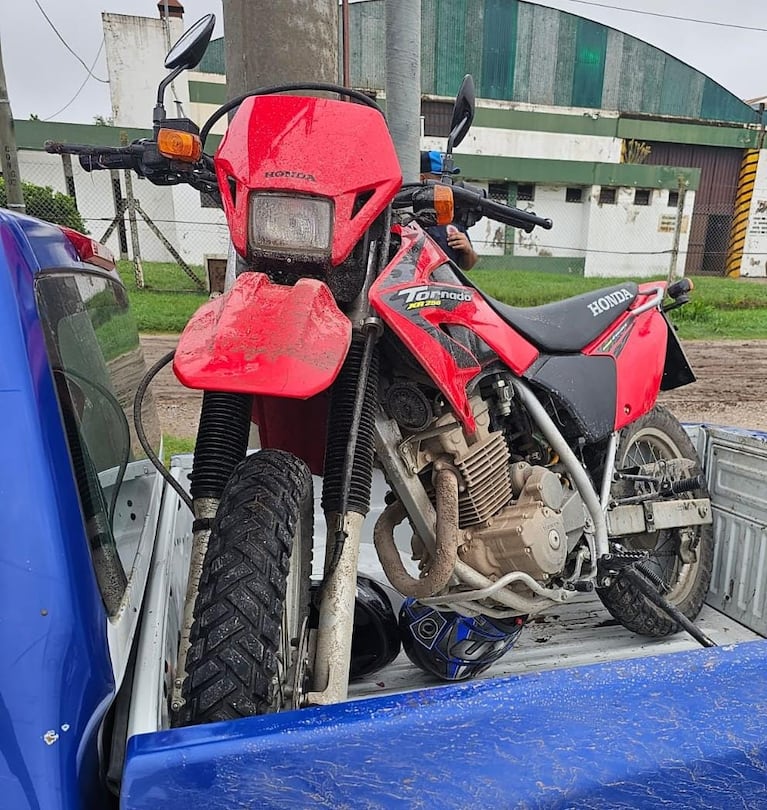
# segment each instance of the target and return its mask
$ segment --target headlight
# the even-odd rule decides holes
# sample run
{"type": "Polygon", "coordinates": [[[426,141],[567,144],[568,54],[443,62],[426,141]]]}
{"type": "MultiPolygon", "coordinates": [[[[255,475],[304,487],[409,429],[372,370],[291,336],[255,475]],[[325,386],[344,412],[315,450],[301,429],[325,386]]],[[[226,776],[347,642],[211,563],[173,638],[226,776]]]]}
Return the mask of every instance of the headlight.
{"type": "Polygon", "coordinates": [[[268,252],[280,254],[318,256],[330,254],[333,202],[325,198],[268,193],[256,193],[250,197],[249,241],[251,249],[258,252],[268,252]]]}

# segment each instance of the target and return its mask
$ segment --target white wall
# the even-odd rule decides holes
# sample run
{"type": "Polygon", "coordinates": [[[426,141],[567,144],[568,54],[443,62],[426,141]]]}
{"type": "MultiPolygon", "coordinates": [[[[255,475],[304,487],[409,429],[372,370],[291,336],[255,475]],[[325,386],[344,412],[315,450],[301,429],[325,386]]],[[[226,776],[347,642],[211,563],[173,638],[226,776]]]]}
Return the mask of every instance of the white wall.
{"type": "Polygon", "coordinates": [[[200,203],[200,193],[185,184],[173,187],[173,206],[175,213],[176,238],[172,243],[186,261],[193,264],[202,264],[206,255],[226,255],[228,250],[229,236],[224,213],[220,208],[203,208],[200,203]]]}
{"type": "MultiPolygon", "coordinates": [[[[190,118],[198,124],[198,126],[202,126],[213,113],[218,109],[219,105],[215,104],[196,102],[190,102],[189,109],[186,111],[190,118]]],[[[219,74],[202,73],[195,71],[190,71],[183,75],[188,82],[202,82],[210,84],[226,85],[226,77],[219,74]]],[[[214,134],[223,135],[227,127],[227,117],[225,116],[214,125],[211,131],[214,134]]]]}
{"type": "MultiPolygon", "coordinates": [[[[538,228],[529,234],[516,230],[514,240],[514,257],[585,257],[585,276],[614,277],[635,276],[644,277],[668,275],[676,218],[676,207],[668,207],[668,190],[652,189],[650,206],[634,204],[635,188],[616,188],[616,204],[599,204],[600,186],[583,188],[582,203],[565,202],[566,187],[536,185],[534,202],[519,203],[521,208],[552,219],[555,225],[549,232],[538,228]]],[[[686,194],[680,238],[678,272],[684,273],[684,257],[689,239],[689,225],[694,205],[694,191],[686,194]]]]}
{"type": "MultiPolygon", "coordinates": [[[[456,156],[461,154],[484,155],[501,155],[519,158],[614,163],[620,163],[622,140],[618,138],[545,132],[532,132],[520,130],[485,127],[474,127],[455,151],[456,156]]],[[[436,139],[442,141],[442,145],[431,146],[427,148],[444,148],[444,139],[436,139]]],[[[509,119],[513,122],[513,112],[509,112],[509,119]]]]}
{"type": "Polygon", "coordinates": [[[587,245],[587,220],[589,188],[583,188],[581,203],[569,203],[565,201],[566,188],[562,186],[535,185],[534,201],[519,202],[517,206],[526,211],[534,212],[539,216],[552,219],[554,224],[552,230],[537,228],[529,234],[519,229],[515,230],[514,247],[514,254],[523,257],[539,256],[544,257],[581,257],[587,245]]]}
{"type": "Polygon", "coordinates": [[[749,277],[767,277],[767,149],[760,153],[749,217],[749,223],[740,270],[741,275],[749,277]]]}
{"type": "MultiPolygon", "coordinates": [[[[152,112],[155,105],[158,85],[168,73],[164,66],[164,60],[169,47],[183,32],[183,21],[174,17],[169,20],[169,32],[161,19],[102,13],[106,55],[114,122],[118,126],[148,128],[152,126],[152,112]]],[[[166,89],[165,104],[168,117],[176,117],[176,106],[174,102],[174,93],[187,109],[189,102],[187,79],[182,75],[166,89]]]]}
{"type": "MultiPolygon", "coordinates": [[[[669,272],[676,220],[676,208],[668,206],[668,189],[654,189],[651,193],[650,206],[634,205],[635,188],[617,188],[616,204],[602,204],[598,203],[600,187],[594,186],[588,205],[588,252],[586,256],[585,275],[608,277],[633,276],[664,276],[669,272]]],[[[694,205],[695,193],[689,190],[686,194],[680,236],[678,273],[684,274],[684,260],[689,240],[689,226],[694,205]]]]}

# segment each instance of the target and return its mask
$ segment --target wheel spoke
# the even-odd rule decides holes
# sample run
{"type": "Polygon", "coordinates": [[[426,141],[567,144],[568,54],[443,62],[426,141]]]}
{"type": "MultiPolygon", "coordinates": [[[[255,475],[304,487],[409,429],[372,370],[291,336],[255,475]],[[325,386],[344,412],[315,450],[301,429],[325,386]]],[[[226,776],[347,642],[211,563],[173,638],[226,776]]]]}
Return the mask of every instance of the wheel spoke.
{"type": "MultiPolygon", "coordinates": [[[[628,550],[643,550],[649,555],[642,565],[649,577],[656,577],[669,587],[665,597],[678,607],[690,618],[696,616],[703,603],[711,576],[712,536],[710,527],[693,527],[697,541],[696,554],[686,562],[681,557],[681,547],[686,530],[676,528],[650,531],[620,539],[620,545],[628,550]]],[[[657,475],[675,475],[676,466],[668,470],[667,463],[685,459],[696,461],[695,450],[681,425],[663,407],[657,407],[636,423],[626,428],[621,438],[615,468],[630,471],[637,468],[656,471],[657,475]]],[[[630,588],[628,598],[624,586],[610,586],[600,591],[600,596],[613,615],[627,628],[635,632],[658,637],[675,631],[675,624],[665,615],[661,616],[640,592],[630,588]]],[[[634,481],[633,487],[630,480],[617,482],[614,492],[617,499],[638,495],[653,500],[656,487],[649,482],[634,481]]]]}

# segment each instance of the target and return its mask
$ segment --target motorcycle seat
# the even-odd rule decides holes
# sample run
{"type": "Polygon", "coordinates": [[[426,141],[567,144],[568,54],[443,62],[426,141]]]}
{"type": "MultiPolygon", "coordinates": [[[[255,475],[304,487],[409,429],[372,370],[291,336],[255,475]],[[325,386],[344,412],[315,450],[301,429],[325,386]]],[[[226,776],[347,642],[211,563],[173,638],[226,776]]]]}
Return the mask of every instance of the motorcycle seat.
{"type": "Polygon", "coordinates": [[[593,341],[615,321],[617,317],[628,309],[637,296],[637,285],[631,281],[586,293],[560,301],[534,307],[524,308],[510,306],[482,293],[486,301],[503,320],[541,350],[547,353],[572,353],[580,351],[593,341]]]}

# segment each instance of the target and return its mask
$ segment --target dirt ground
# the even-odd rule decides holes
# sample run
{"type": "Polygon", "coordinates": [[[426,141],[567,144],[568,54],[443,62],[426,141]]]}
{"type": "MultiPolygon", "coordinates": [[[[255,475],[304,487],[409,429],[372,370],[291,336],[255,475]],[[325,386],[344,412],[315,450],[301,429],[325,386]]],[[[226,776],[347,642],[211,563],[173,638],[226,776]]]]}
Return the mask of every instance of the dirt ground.
{"type": "MultiPolygon", "coordinates": [[[[680,420],[767,430],[767,340],[761,341],[689,341],[684,343],[685,350],[698,379],[696,383],[662,394],[661,401],[675,413],[680,420]]],[[[195,436],[199,417],[201,395],[183,388],[176,380],[168,366],[160,372],[152,385],[164,433],[184,438],[195,436]]],[[[150,365],[175,346],[177,340],[175,336],[146,335],[141,340],[147,364],[150,365]]]]}

